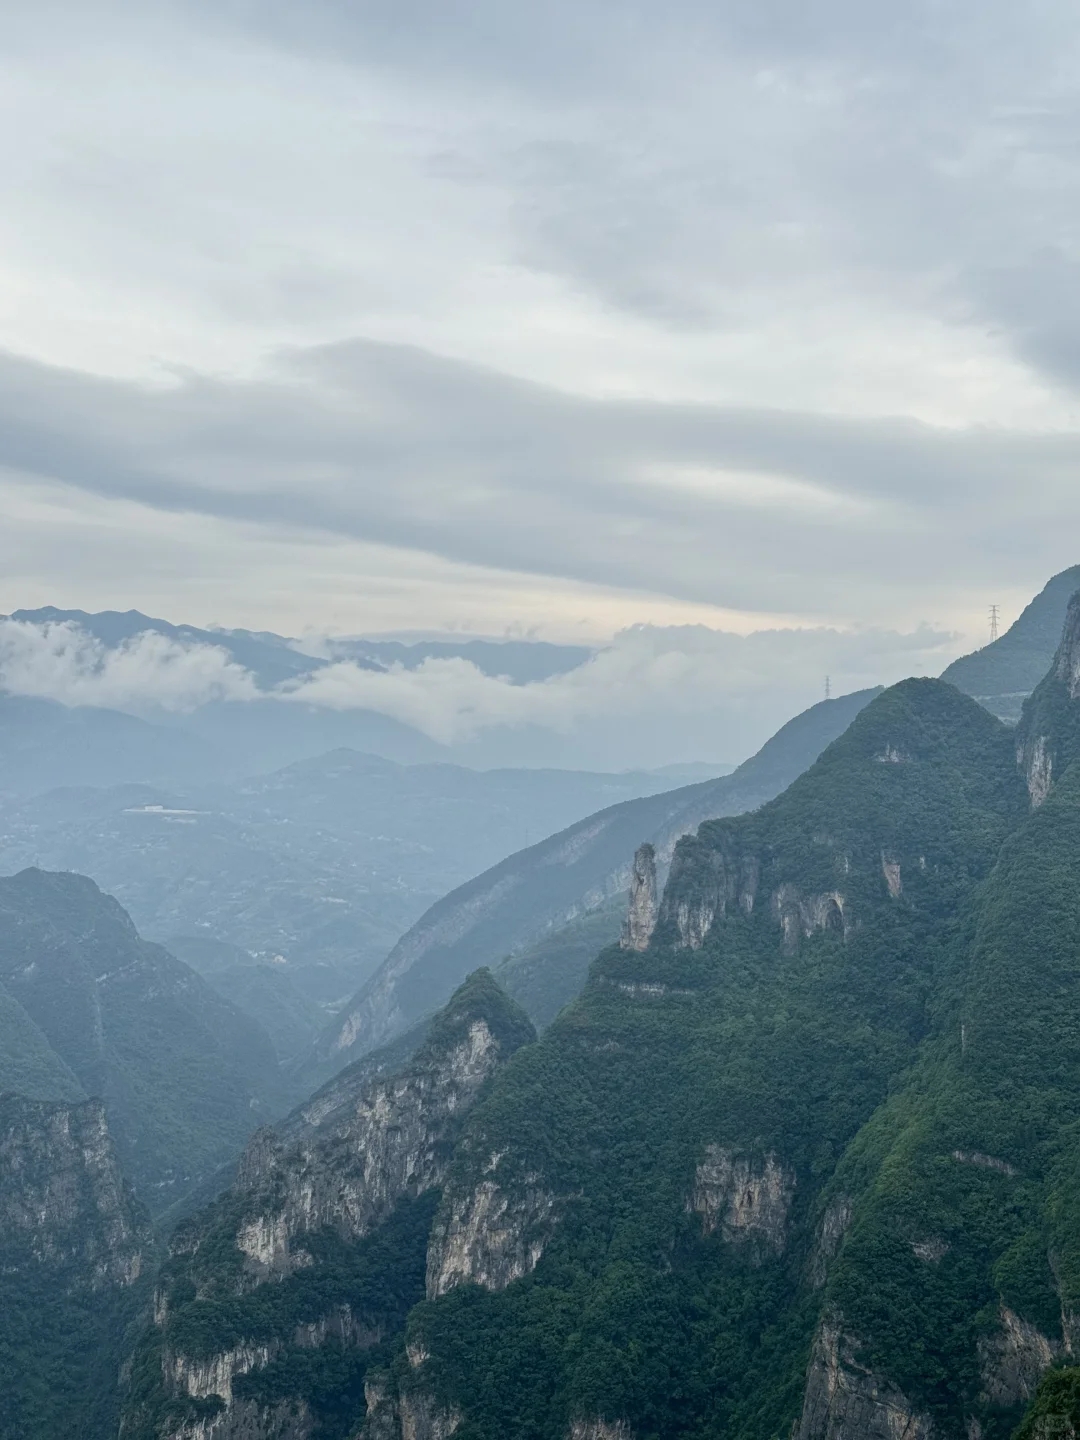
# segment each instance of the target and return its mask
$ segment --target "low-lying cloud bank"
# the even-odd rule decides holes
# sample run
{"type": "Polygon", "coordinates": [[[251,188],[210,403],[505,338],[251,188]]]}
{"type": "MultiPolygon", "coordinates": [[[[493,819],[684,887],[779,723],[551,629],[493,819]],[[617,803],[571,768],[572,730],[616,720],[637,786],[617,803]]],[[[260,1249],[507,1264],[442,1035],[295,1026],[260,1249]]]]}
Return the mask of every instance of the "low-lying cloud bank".
{"type": "Polygon", "coordinates": [[[149,629],[114,647],[109,647],[72,622],[38,624],[11,619],[0,620],[0,692],[59,701],[63,705],[111,708],[139,713],[149,709],[186,713],[214,700],[253,700],[259,693],[251,673],[233,661],[223,648],[201,644],[184,644],[149,629]]]}
{"type": "Polygon", "coordinates": [[[413,670],[396,665],[379,672],[344,661],[314,666],[310,674],[270,689],[260,689],[251,673],[232,660],[225,649],[205,644],[184,644],[149,630],[111,649],[71,623],[38,624],[0,620],[0,688],[10,693],[45,698],[66,704],[117,708],[144,714],[156,711],[189,712],[209,702],[267,699],[340,711],[369,710],[406,723],[443,745],[454,746],[481,740],[490,731],[533,728],[564,736],[603,725],[651,733],[659,723],[692,731],[713,758],[739,742],[737,716],[753,727],[756,716],[786,715],[822,697],[827,673],[835,694],[915,673],[937,673],[952,656],[954,637],[925,625],[907,634],[879,629],[844,631],[826,628],[761,631],[742,636],[702,627],[632,626],[574,670],[526,685],[485,674],[466,658],[430,658],[413,670]]]}

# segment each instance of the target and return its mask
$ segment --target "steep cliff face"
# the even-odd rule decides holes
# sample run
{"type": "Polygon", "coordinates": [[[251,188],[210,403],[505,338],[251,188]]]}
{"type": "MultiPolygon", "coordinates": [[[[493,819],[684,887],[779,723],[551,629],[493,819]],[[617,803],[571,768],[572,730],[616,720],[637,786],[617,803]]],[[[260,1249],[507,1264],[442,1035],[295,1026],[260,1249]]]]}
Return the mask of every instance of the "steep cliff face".
{"type": "Polygon", "coordinates": [[[1010,1409],[1027,1403],[1034,1397],[1039,1381],[1061,1351],[1061,1341],[1047,1339],[1033,1323],[1023,1319],[1003,1303],[1000,1308],[1000,1327],[979,1343],[980,1371],[983,1384],[982,1398],[987,1405],[1010,1409]]]}
{"type": "Polygon", "coordinates": [[[295,1138],[287,1128],[280,1138],[271,1131],[259,1135],[247,1151],[240,1167],[236,1186],[251,1213],[238,1230],[236,1241],[257,1279],[286,1274],[297,1266],[312,1263],[303,1243],[306,1235],[329,1227],[345,1240],[359,1240],[387,1217],[401,1198],[413,1198],[441,1184],[449,1161],[454,1128],[507,1053],[487,1017],[479,1015],[457,1026],[444,1045],[426,1047],[402,1074],[364,1084],[344,1117],[339,1093],[348,1086],[348,1079],[337,1086],[332,1108],[340,1118],[325,1120],[295,1138]]]}
{"type": "Polygon", "coordinates": [[[858,1343],[843,1332],[841,1321],[834,1319],[824,1322],[816,1335],[807,1375],[802,1411],[793,1440],[929,1440],[935,1433],[931,1417],[918,1412],[899,1389],[857,1360],[858,1343]]]}
{"type": "Polygon", "coordinates": [[[0,1411],[0,1438],[15,1440],[62,1440],[77,1434],[84,1440],[112,1440],[118,1403],[116,1380],[123,1329],[144,1294],[139,1281],[150,1256],[150,1232],[146,1217],[123,1180],[101,1102],[91,1101],[73,1105],[32,1100],[0,1094],[0,1375],[4,1396],[0,1411]]]}
{"type": "MultiPolygon", "coordinates": [[[[275,1424],[300,1440],[351,1401],[359,1415],[367,1357],[402,1326],[409,1307],[423,1297],[428,1231],[462,1123],[495,1073],[534,1033],[526,1017],[501,992],[487,971],[478,971],[430,1025],[426,1040],[404,1067],[385,1073],[371,1061],[345,1072],[275,1130],[259,1131],[244,1154],[234,1187],[207,1211],[178,1227],[157,1288],[154,1329],[143,1337],[137,1362],[145,1383],[134,1387],[125,1416],[125,1437],[186,1437],[192,1424],[203,1424],[207,1440],[244,1440],[275,1424]],[[218,1407],[212,1416],[197,1413],[206,1402],[218,1407]]],[[[427,1433],[406,1404],[397,1418],[404,1436],[427,1433]]]]}
{"type": "Polygon", "coordinates": [[[2,1095],[0,1107],[0,1255],[28,1258],[66,1273],[70,1284],[96,1287],[132,1284],[140,1275],[149,1237],[145,1219],[136,1207],[121,1174],[102,1103],[95,1101],[72,1105],[27,1100],[13,1095],[2,1095]]]}
{"type": "Polygon", "coordinates": [[[797,1181],[795,1173],[770,1154],[759,1160],[734,1154],[730,1149],[710,1143],[706,1148],[705,1157],[697,1167],[689,1208],[701,1216],[703,1232],[709,1234],[719,1232],[727,1242],[737,1244],[757,1242],[777,1253],[782,1253],[786,1245],[788,1218],[797,1181]]]}
{"type": "Polygon", "coordinates": [[[470,1177],[449,1188],[432,1231],[427,1258],[427,1298],[434,1299],[461,1284],[472,1283],[489,1290],[500,1290],[535,1269],[556,1216],[556,1197],[545,1188],[539,1175],[516,1176],[501,1183],[498,1177],[499,1157],[493,1155],[485,1168],[485,1177],[474,1184],[470,1177]]]}

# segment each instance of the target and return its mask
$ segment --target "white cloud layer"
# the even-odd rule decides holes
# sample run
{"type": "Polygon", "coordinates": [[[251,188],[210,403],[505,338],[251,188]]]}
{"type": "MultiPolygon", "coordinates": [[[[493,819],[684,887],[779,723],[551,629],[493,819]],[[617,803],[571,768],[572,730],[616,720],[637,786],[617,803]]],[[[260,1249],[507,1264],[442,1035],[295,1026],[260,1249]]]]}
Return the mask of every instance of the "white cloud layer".
{"type": "Polygon", "coordinates": [[[951,654],[953,637],[925,627],[908,634],[871,629],[845,633],[831,629],[762,631],[741,636],[697,626],[630,628],[576,669],[541,682],[520,685],[484,674],[465,658],[429,659],[415,669],[366,670],[348,662],[333,663],[270,691],[259,691],[252,676],[215,646],[180,643],[148,631],[110,650],[71,623],[37,624],[0,620],[0,687],[10,693],[147,714],[159,709],[182,713],[214,700],[246,701],[261,696],[337,710],[369,710],[404,722],[446,747],[483,746],[491,732],[546,731],[566,755],[597,738],[594,765],[661,764],[673,759],[736,757],[753,748],[790,715],[821,698],[827,672],[835,695],[914,673],[938,672],[951,654]]]}
{"type": "Polygon", "coordinates": [[[141,712],[153,709],[184,713],[214,700],[250,700],[258,693],[253,678],[221,648],[200,644],[185,644],[148,630],[111,649],[71,622],[36,624],[4,618],[0,622],[0,689],[12,694],[54,700],[68,706],[90,706],[141,712]]]}

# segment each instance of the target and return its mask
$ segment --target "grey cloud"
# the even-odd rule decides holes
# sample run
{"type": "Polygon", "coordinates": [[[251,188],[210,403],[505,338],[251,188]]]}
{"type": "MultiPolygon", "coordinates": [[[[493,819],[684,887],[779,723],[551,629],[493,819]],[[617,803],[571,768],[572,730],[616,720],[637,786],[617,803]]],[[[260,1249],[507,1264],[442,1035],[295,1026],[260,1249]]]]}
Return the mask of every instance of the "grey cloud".
{"type": "Polygon", "coordinates": [[[1080,495],[1075,484],[1080,435],[938,431],[923,425],[633,401],[586,400],[410,348],[359,341],[287,354],[272,377],[242,383],[186,373],[169,390],[108,381],[7,357],[0,360],[0,464],[105,495],[129,497],[164,510],[185,510],[376,540],[463,561],[743,608],[850,617],[855,586],[860,614],[913,600],[921,588],[983,580],[999,551],[1014,550],[1019,522],[1032,538],[1023,578],[1037,582],[1061,561],[1070,526],[1080,521],[1080,495]],[[742,494],[716,490],[709,480],[680,484],[680,466],[787,478],[824,493],[802,506],[797,492],[756,501],[751,478],[742,494]]]}
{"type": "Polygon", "coordinates": [[[1039,294],[1054,284],[1046,247],[1072,244],[1077,198],[1075,88],[1077,66],[1074,10],[1062,0],[1021,7],[1000,1],[874,7],[848,0],[738,0],[721,6],[689,0],[658,7],[639,0],[555,0],[541,7],[472,0],[316,0],[305,6],[237,0],[223,7],[190,0],[179,8],[201,25],[229,26],[261,41],[330,56],[445,87],[448,107],[491,106],[506,109],[508,138],[483,155],[433,155],[432,164],[470,184],[482,173],[510,190],[519,263],[564,277],[608,305],[678,329],[755,324],[824,291],[869,296],[1003,330],[1018,355],[1057,382],[1074,382],[1072,351],[1064,334],[1040,332],[1039,294]],[[1012,273],[1032,275],[1032,286],[1009,284],[1012,273]]]}
{"type": "MultiPolygon", "coordinates": [[[[516,264],[555,275],[600,304],[679,331],[755,329],[820,304],[825,312],[848,301],[997,331],[1018,357],[1057,385],[1073,388],[1076,362],[1067,324],[1047,316],[1075,259],[1080,120],[1074,98],[1079,67],[1074,7],[1061,0],[1019,6],[1000,0],[873,6],[853,0],[674,0],[663,7],[640,0],[553,0],[543,7],[481,0],[224,0],[44,2],[41,7],[7,6],[15,33],[37,26],[48,47],[99,37],[159,48],[174,41],[161,27],[175,22],[220,39],[241,67],[264,46],[356,66],[359,94],[373,72],[445,111],[447,136],[431,136],[430,170],[449,184],[489,184],[505,191],[516,264]]],[[[286,258],[277,281],[221,274],[222,312],[279,324],[298,316],[323,324],[336,305],[360,307],[367,297],[362,277],[338,273],[303,255],[286,258]]],[[[108,193],[108,207],[137,212],[137,192],[155,216],[175,203],[175,176],[126,182],[122,164],[108,193]]],[[[107,158],[71,166],[70,187],[88,172],[87,191],[102,193],[112,173],[107,158]]]]}

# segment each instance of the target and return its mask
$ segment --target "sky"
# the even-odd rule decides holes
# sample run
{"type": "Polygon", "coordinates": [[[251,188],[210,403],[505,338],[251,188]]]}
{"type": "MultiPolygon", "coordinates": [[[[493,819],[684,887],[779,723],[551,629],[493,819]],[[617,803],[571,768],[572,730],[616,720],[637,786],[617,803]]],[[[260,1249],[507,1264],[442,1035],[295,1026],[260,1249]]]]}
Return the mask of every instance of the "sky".
{"type": "Polygon", "coordinates": [[[983,644],[990,602],[1010,621],[1052,573],[1076,562],[1080,509],[1080,27],[1065,0],[864,6],[853,0],[550,1],[545,7],[484,0],[138,0],[3,0],[0,75],[0,613],[38,604],[143,610],[177,619],[307,634],[445,630],[601,643],[636,626],[790,634],[798,652],[829,664],[798,632],[827,630],[839,651],[879,646],[882,680],[983,644]]]}

